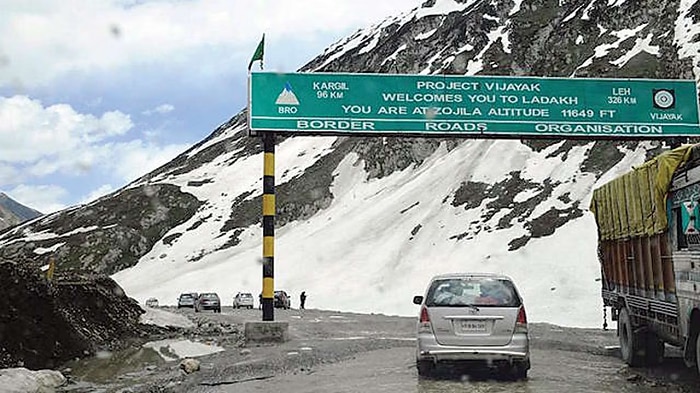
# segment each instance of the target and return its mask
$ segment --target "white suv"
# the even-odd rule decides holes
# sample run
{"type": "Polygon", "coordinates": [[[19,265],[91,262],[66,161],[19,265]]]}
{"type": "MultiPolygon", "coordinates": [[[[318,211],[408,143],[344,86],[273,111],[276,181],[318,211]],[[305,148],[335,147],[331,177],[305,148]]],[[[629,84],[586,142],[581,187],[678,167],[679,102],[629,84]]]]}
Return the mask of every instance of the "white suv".
{"type": "Polygon", "coordinates": [[[417,342],[416,359],[419,376],[431,376],[439,364],[447,364],[472,368],[486,368],[495,369],[517,379],[525,379],[530,366],[529,336],[525,308],[522,300],[515,286],[510,278],[501,275],[460,273],[440,275],[432,278],[427,288],[424,296],[415,296],[413,302],[421,306],[417,326],[417,342]]]}
{"type": "Polygon", "coordinates": [[[233,308],[235,309],[243,307],[250,309],[254,308],[254,299],[251,293],[244,293],[240,292],[235,295],[233,302],[233,308]]]}

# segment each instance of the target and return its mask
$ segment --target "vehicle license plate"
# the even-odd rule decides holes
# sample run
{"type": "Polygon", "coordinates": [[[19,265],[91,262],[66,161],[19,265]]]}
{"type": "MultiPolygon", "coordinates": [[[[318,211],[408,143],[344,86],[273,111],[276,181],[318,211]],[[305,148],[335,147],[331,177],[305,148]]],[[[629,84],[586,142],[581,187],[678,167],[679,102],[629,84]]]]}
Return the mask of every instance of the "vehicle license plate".
{"type": "Polygon", "coordinates": [[[486,322],[484,321],[471,321],[463,320],[465,321],[461,321],[461,330],[465,332],[486,332],[487,328],[486,322]]]}

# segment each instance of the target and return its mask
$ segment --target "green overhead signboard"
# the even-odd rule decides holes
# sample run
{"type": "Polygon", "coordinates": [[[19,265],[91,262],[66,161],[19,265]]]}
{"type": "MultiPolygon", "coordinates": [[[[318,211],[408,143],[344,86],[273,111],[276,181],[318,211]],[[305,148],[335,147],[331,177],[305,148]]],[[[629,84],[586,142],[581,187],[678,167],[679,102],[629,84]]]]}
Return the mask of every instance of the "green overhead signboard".
{"type": "Polygon", "coordinates": [[[550,78],[521,77],[323,73],[278,73],[258,72],[251,74],[249,84],[249,127],[253,135],[259,132],[279,132],[295,135],[447,135],[492,137],[496,138],[511,137],[661,138],[666,137],[700,135],[696,81],[688,80],[550,78]]]}

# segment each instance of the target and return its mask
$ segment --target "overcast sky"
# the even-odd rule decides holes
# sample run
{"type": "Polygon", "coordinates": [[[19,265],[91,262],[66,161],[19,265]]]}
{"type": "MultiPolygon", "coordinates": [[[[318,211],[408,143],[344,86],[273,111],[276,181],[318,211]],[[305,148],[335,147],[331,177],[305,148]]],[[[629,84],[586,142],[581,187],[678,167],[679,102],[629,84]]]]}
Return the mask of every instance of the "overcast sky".
{"type": "Polygon", "coordinates": [[[293,72],[332,43],[356,30],[421,5],[419,0],[103,0],[0,0],[0,190],[22,203],[46,213],[93,199],[118,188],[173,158],[241,110],[245,104],[246,67],[262,34],[266,34],[265,69],[293,72]]]}

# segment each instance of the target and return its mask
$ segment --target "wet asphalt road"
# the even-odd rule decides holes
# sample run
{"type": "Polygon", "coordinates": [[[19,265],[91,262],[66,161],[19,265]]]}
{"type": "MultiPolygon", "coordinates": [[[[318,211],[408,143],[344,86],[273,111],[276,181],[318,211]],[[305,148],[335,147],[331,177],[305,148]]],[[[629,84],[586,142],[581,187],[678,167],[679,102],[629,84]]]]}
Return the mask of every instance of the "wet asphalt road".
{"type": "MultiPolygon", "coordinates": [[[[111,376],[108,383],[82,382],[82,388],[69,391],[134,392],[285,392],[525,392],[696,392],[700,380],[694,373],[683,366],[677,351],[670,350],[669,356],[661,366],[653,369],[630,369],[604,348],[618,343],[615,331],[564,328],[543,324],[531,324],[532,366],[527,380],[514,382],[503,380],[494,375],[463,375],[459,372],[443,374],[429,380],[419,378],[416,374],[413,333],[416,321],[412,318],[315,310],[276,310],[275,319],[289,321],[291,340],[283,344],[271,345],[242,345],[221,335],[216,336],[198,335],[195,339],[222,345],[226,351],[200,358],[202,370],[186,376],[179,370],[177,362],[155,362],[149,357],[146,371],[111,376]]],[[[222,314],[194,313],[190,310],[169,310],[188,316],[200,325],[242,326],[245,321],[260,320],[260,310],[233,310],[225,307],[222,314]]]]}
{"type": "Polygon", "coordinates": [[[445,375],[432,380],[419,379],[415,370],[412,348],[395,348],[364,353],[347,361],[326,366],[310,373],[286,375],[264,380],[253,381],[232,385],[210,388],[210,392],[320,392],[415,392],[426,393],[471,392],[475,393],[498,392],[524,393],[529,392],[630,392],[686,392],[682,387],[642,380],[631,380],[625,369],[616,359],[603,356],[590,356],[576,352],[553,350],[534,350],[532,354],[534,362],[528,380],[515,382],[499,379],[495,376],[480,376],[475,379],[453,375],[445,375]]]}

